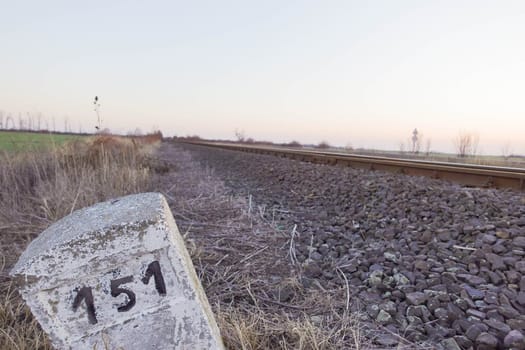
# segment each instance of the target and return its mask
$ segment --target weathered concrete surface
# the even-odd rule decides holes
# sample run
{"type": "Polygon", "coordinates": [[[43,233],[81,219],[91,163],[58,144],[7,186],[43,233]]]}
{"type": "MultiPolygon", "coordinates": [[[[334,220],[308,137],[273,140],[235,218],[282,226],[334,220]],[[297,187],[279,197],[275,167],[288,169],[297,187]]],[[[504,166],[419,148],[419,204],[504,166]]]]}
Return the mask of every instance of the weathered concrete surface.
{"type": "Polygon", "coordinates": [[[106,341],[110,348],[121,347],[128,349],[223,349],[219,332],[207,300],[170,210],[163,196],[157,192],[128,196],[102,203],[77,211],[48,228],[31,243],[11,272],[19,280],[22,295],[34,314],[57,348],[90,349],[97,343],[100,349],[106,341]]]}

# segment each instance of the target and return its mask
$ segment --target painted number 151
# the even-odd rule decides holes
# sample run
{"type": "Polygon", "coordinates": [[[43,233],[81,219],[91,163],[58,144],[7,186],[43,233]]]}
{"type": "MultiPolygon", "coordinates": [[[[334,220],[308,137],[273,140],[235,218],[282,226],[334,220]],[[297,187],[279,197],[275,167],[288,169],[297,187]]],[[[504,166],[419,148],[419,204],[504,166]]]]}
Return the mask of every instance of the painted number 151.
{"type": "MultiPolygon", "coordinates": [[[[127,303],[117,307],[117,312],[126,312],[133,308],[136,302],[136,297],[134,292],[129,289],[119,287],[122,285],[133,281],[133,277],[132,275],[116,279],[110,281],[110,291],[112,297],[116,297],[122,294],[126,294],[128,298],[127,303]]],[[[73,302],[73,311],[76,311],[83,300],[86,306],[89,324],[96,324],[97,322],[95,306],[92,291],[92,287],[84,286],[78,290],[73,302]]],[[[155,287],[159,295],[164,296],[166,295],[166,288],[160,265],[158,261],[154,261],[149,264],[144,275],[141,280],[144,284],[148,285],[152,275],[154,278],[155,287]]]]}

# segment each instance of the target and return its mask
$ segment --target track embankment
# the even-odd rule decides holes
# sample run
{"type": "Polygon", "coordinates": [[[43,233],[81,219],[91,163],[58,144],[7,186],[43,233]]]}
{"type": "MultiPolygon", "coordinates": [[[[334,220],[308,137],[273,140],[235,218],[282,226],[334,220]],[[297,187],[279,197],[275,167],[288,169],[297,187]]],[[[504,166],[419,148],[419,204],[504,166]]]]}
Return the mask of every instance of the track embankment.
{"type": "MultiPolygon", "coordinates": [[[[254,209],[290,235],[289,244],[281,248],[290,261],[290,268],[299,271],[303,288],[322,288],[327,290],[347,286],[352,309],[363,312],[361,321],[369,328],[380,328],[413,342],[428,341],[443,349],[476,349],[525,348],[525,198],[522,192],[510,190],[470,188],[434,179],[338,166],[308,163],[266,155],[254,154],[195,145],[182,145],[193,157],[226,183],[232,194],[248,196],[253,202],[254,209]]],[[[374,340],[381,346],[395,346],[399,339],[394,336],[374,340]]]]}
{"type": "Polygon", "coordinates": [[[495,166],[490,166],[470,164],[403,159],[399,158],[362,155],[335,152],[331,151],[312,150],[271,146],[252,145],[201,141],[202,142],[191,142],[194,144],[253,153],[266,154],[316,163],[348,166],[359,169],[376,170],[418,176],[422,176],[449,181],[469,186],[488,188],[508,188],[525,191],[525,169],[495,166]]]}

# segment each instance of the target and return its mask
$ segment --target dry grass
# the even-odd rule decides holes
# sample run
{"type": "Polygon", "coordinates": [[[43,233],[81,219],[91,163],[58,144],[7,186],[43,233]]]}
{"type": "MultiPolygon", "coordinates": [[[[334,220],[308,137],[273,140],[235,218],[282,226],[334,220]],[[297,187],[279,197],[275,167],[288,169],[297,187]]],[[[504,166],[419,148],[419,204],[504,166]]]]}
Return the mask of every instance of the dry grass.
{"type": "Polygon", "coordinates": [[[14,289],[12,281],[8,276],[8,272],[27,245],[36,235],[52,223],[77,209],[114,197],[132,193],[142,192],[150,188],[150,161],[148,155],[156,144],[146,138],[133,140],[105,135],[82,141],[78,141],[39,153],[5,153],[0,155],[0,248],[3,259],[0,263],[0,343],[3,349],[51,349],[49,342],[14,289]]]}
{"type": "MultiPolygon", "coordinates": [[[[212,170],[197,164],[187,152],[164,145],[159,159],[153,160],[143,153],[149,145],[139,145],[139,141],[108,139],[104,136],[85,144],[73,144],[50,154],[6,156],[0,164],[1,205],[0,210],[0,247],[5,258],[0,264],[0,349],[51,349],[50,343],[16,292],[7,272],[32,238],[50,224],[74,210],[112,197],[153,189],[165,193],[214,312],[227,349],[294,349],[305,350],[336,349],[373,349],[373,337],[385,335],[372,327],[362,317],[360,304],[350,299],[350,287],[342,274],[338,283],[326,283],[322,285],[317,281],[305,281],[300,264],[294,264],[290,250],[293,229],[280,226],[278,210],[257,205],[250,196],[243,198],[230,195],[225,185],[215,177],[212,170]]],[[[399,349],[422,348],[401,339],[399,349]]]]}
{"type": "MultiPolygon", "coordinates": [[[[362,305],[350,297],[351,289],[341,273],[335,283],[304,279],[301,265],[292,263],[290,250],[293,227],[281,227],[278,210],[257,205],[249,195],[245,198],[230,195],[227,188],[205,164],[197,165],[190,153],[180,150],[163,153],[164,160],[177,163],[177,171],[166,177],[162,176],[156,181],[167,198],[180,230],[185,237],[194,264],[216,317],[225,344],[228,349],[298,349],[302,350],[333,349],[379,349],[373,343],[374,339],[389,334],[389,330],[370,327],[370,321],[363,320],[362,305]]],[[[400,337],[398,349],[423,349],[422,344],[415,345],[400,337]]]]}

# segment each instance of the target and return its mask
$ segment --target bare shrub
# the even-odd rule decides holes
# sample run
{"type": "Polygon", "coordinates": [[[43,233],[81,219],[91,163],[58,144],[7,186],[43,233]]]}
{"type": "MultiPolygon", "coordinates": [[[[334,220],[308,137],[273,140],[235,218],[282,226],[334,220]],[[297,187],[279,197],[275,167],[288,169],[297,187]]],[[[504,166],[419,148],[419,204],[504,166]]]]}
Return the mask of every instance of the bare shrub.
{"type": "Polygon", "coordinates": [[[507,161],[511,155],[512,153],[512,148],[510,142],[507,142],[502,146],[501,151],[502,155],[505,161],[507,161]]]}
{"type": "Polygon", "coordinates": [[[237,140],[237,142],[244,142],[246,138],[246,136],[244,130],[239,129],[235,129],[235,136],[237,140]]]}
{"type": "Polygon", "coordinates": [[[321,141],[316,147],[320,149],[328,149],[332,146],[326,141],[321,141]]]}
{"type": "Polygon", "coordinates": [[[477,153],[479,139],[478,135],[470,132],[461,131],[453,141],[458,156],[463,158],[470,156],[475,156],[477,153]]]}
{"type": "Polygon", "coordinates": [[[427,138],[425,146],[425,155],[428,157],[430,155],[431,151],[432,143],[430,138],[427,138]]]}
{"type": "Polygon", "coordinates": [[[104,135],[84,141],[79,141],[43,152],[13,153],[0,154],[0,249],[1,253],[0,268],[0,341],[3,349],[50,349],[51,347],[46,337],[19,296],[14,291],[13,284],[7,272],[27,245],[35,236],[52,223],[75,210],[111,198],[127,194],[142,192],[150,188],[149,154],[155,147],[150,141],[158,136],[139,142],[124,138],[104,135]]]}
{"type": "Polygon", "coordinates": [[[302,144],[297,141],[293,140],[295,141],[292,141],[288,143],[283,144],[283,146],[295,148],[298,148],[302,147],[302,144]]]}
{"type": "Polygon", "coordinates": [[[399,146],[399,153],[404,154],[406,149],[405,147],[405,143],[402,141],[400,141],[399,146]]]}

